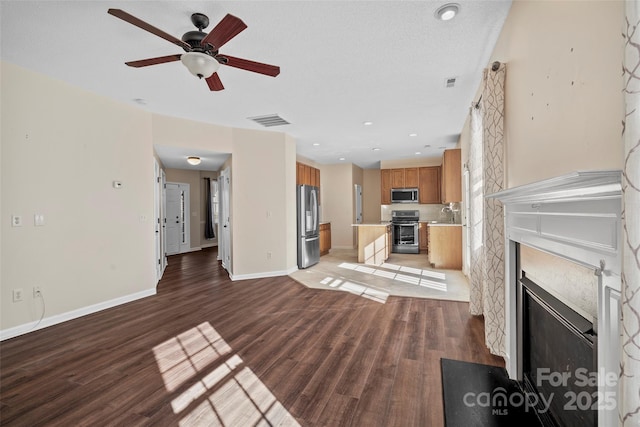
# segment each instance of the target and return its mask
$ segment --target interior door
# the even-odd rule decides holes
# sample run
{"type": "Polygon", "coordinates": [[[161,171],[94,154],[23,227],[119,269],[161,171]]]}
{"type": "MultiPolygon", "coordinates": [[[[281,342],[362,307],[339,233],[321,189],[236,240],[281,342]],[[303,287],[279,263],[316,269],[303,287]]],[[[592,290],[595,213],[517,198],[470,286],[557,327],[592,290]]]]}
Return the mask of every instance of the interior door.
{"type": "Polygon", "coordinates": [[[360,224],[363,222],[363,218],[362,195],[362,186],[358,184],[355,184],[355,220],[356,224],[360,224]]]}
{"type": "Polygon", "coordinates": [[[166,199],[166,244],[165,246],[167,255],[176,254],[190,250],[190,211],[189,207],[190,203],[190,194],[189,184],[179,183],[166,183],[165,187],[166,199]]]}
{"type": "Polygon", "coordinates": [[[165,201],[166,211],[166,232],[165,251],[167,255],[177,254],[180,250],[180,231],[182,227],[180,216],[181,218],[180,205],[180,189],[178,184],[170,183],[166,183],[165,190],[166,197],[165,201]]]}

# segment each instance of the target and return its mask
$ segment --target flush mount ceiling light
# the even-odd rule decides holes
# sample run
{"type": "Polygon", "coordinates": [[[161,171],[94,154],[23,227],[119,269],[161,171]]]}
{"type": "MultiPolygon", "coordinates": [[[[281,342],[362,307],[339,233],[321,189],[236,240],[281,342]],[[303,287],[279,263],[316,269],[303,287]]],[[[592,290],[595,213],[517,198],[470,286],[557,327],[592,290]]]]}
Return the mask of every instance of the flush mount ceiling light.
{"type": "Polygon", "coordinates": [[[190,156],[187,158],[187,162],[192,165],[198,165],[202,162],[201,161],[200,157],[194,156],[190,156]]]}
{"type": "Polygon", "coordinates": [[[366,126],[370,126],[374,123],[370,121],[366,121],[362,123],[364,124],[362,125],[366,126]]]}
{"type": "Polygon", "coordinates": [[[456,16],[460,9],[459,5],[454,3],[450,3],[442,6],[436,10],[435,14],[436,18],[443,21],[447,21],[452,19],[456,16]]]}
{"type": "Polygon", "coordinates": [[[200,78],[207,78],[214,74],[218,70],[220,63],[213,57],[201,52],[192,52],[194,51],[182,54],[180,59],[183,64],[188,69],[191,74],[200,78]]]}

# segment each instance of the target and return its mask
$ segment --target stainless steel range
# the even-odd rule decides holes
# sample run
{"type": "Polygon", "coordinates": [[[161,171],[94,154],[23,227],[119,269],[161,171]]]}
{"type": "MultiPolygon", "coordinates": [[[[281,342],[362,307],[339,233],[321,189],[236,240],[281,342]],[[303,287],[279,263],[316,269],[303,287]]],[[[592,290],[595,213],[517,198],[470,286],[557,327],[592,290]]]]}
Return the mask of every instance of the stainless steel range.
{"type": "Polygon", "coordinates": [[[392,253],[419,253],[419,210],[394,210],[392,213],[392,253]]]}

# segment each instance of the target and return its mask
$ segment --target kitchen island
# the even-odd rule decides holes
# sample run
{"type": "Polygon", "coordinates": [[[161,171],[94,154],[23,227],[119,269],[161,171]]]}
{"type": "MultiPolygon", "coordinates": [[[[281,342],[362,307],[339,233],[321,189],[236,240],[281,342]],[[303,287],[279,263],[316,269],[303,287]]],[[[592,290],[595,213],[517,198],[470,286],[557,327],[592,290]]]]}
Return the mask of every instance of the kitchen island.
{"type": "Polygon", "coordinates": [[[429,261],[432,266],[436,268],[461,270],[462,268],[462,228],[461,224],[436,223],[429,223],[428,235],[429,261]]]}
{"type": "Polygon", "coordinates": [[[357,230],[358,254],[358,262],[366,264],[379,265],[383,264],[388,258],[391,251],[391,225],[388,223],[382,223],[378,224],[352,224],[357,230]]]}

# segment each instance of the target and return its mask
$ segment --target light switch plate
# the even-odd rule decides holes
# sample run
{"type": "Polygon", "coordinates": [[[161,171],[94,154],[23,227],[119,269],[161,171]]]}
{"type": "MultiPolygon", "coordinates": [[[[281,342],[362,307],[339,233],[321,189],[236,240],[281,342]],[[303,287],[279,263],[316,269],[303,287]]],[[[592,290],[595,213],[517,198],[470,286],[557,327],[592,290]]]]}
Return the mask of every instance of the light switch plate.
{"type": "Polygon", "coordinates": [[[45,224],[44,215],[42,214],[34,214],[34,225],[37,226],[44,226],[45,224]]]}

